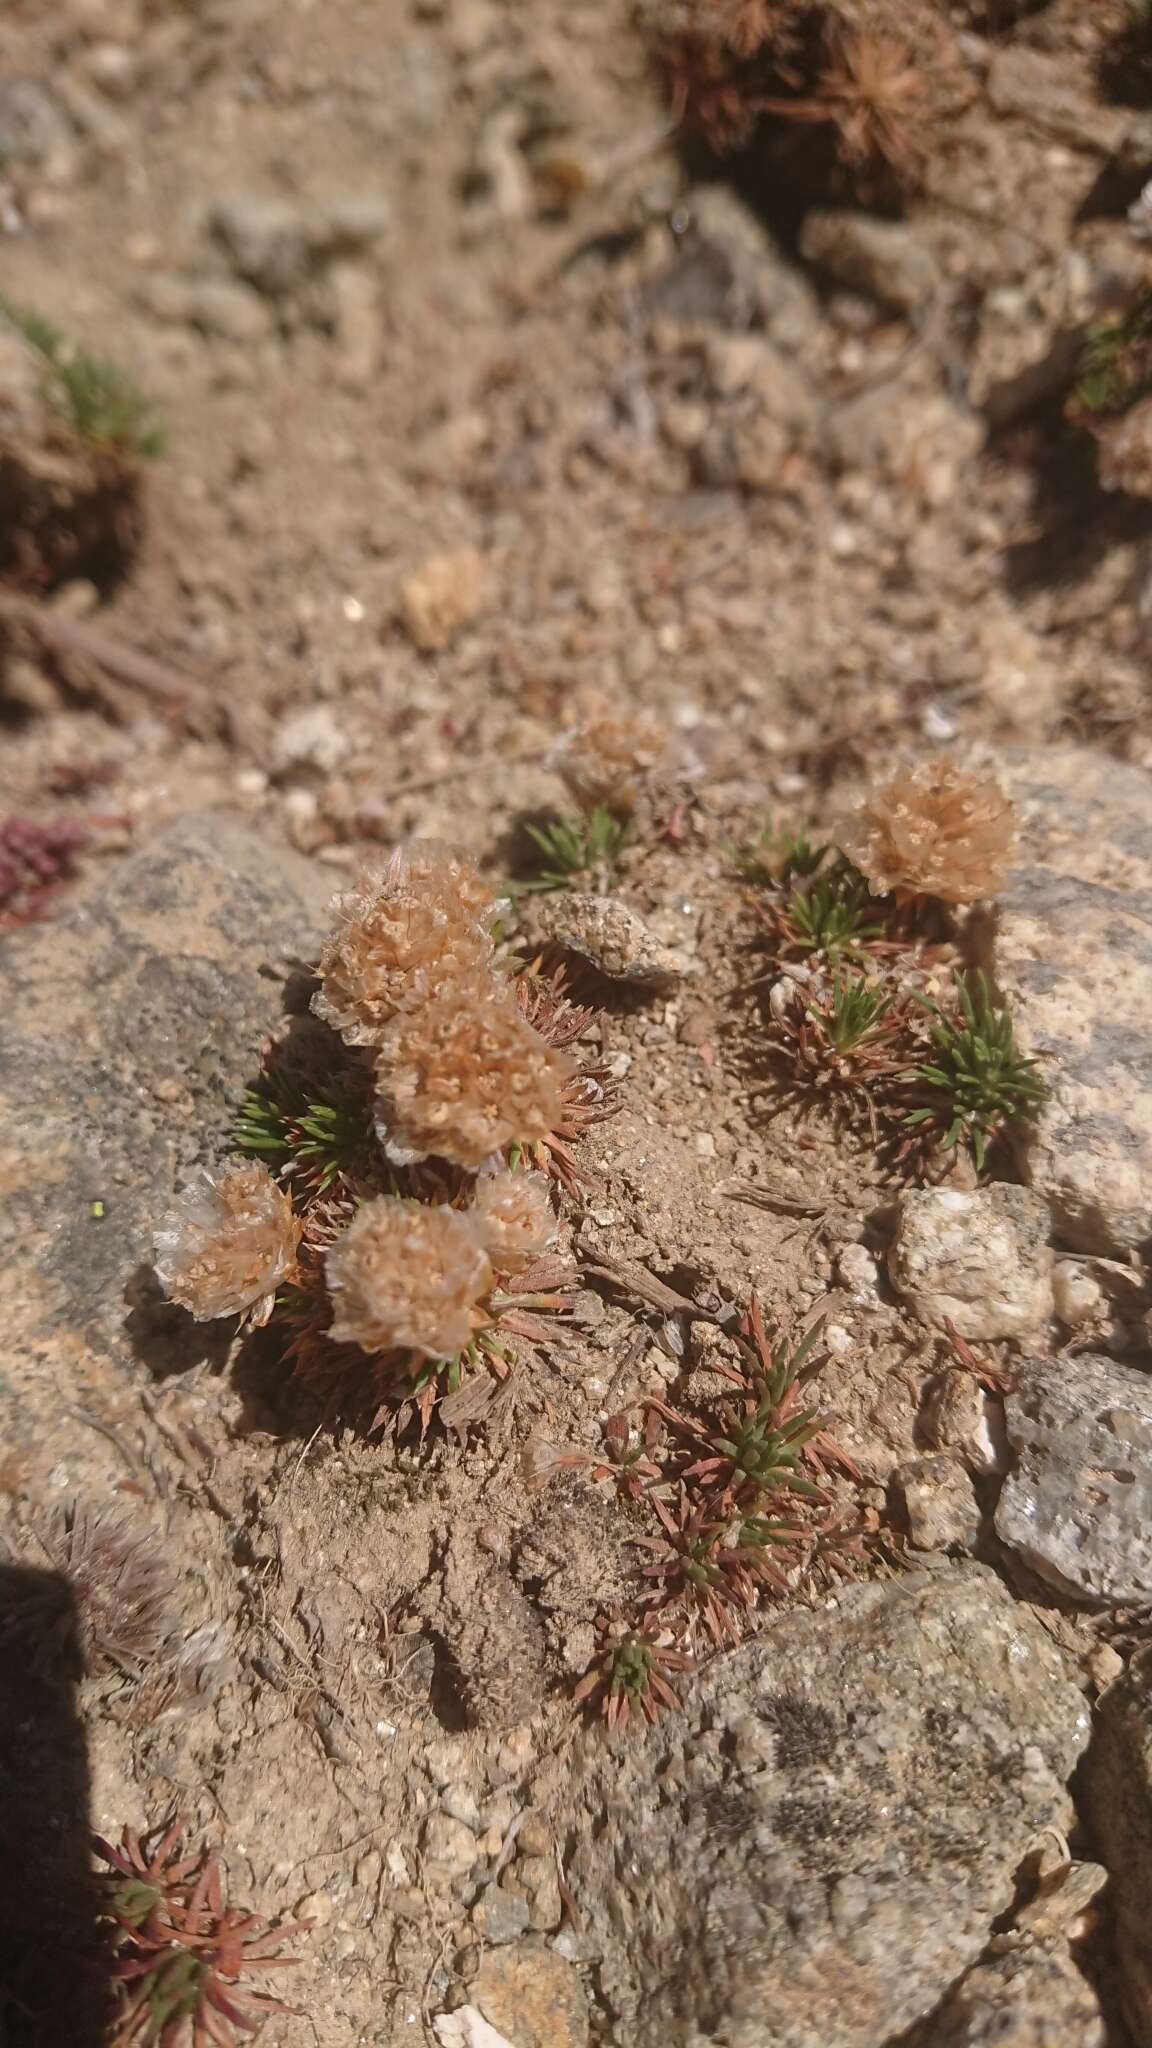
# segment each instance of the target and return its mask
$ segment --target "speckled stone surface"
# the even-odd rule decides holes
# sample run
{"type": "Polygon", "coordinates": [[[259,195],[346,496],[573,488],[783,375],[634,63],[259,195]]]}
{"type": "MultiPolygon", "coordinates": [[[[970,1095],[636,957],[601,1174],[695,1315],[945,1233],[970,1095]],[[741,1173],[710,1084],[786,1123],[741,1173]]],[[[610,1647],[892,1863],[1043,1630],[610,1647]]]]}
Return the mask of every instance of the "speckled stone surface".
{"type": "Polygon", "coordinates": [[[1006,1428],[1015,1461],[1003,1488],[996,1516],[997,1534],[1041,1577],[1079,1600],[1112,1604],[1142,1603],[1152,1599],[1152,1375],[1101,1356],[1071,1354],[1052,1360],[1025,1361],[1013,1371],[1013,1386],[1005,1398],[1006,1428]]]}
{"type": "Polygon", "coordinates": [[[67,1379],[74,1404],[88,1388],[98,1410],[117,1387],[192,1362],[187,1349],[220,1343],[159,1301],[151,1268],[153,1228],[192,1166],[222,1151],[240,1094],[258,1069],[262,1044],[291,1001],[293,977],[323,931],[332,878],[299,855],[224,815],[184,819],[91,884],[48,923],[17,932],[0,944],[0,1312],[6,1339],[0,1364],[0,1409],[5,1444],[33,1462],[61,1454],[58,1387],[67,1379]]]}
{"type": "Polygon", "coordinates": [[[1089,1733],[1089,1713],[1074,1676],[1050,1638],[988,1570],[965,1566],[847,1591],[814,1612],[796,1612],[767,1627],[758,1639],[683,1682],[684,1706],[639,1740],[590,1729],[575,1754],[539,1776],[533,1800],[563,1813],[569,1842],[564,1873],[581,1918],[581,1947],[633,2048],[698,2048],[720,2039],[730,2048],[880,2048],[932,2013],[986,1948],[995,1918],[1011,1906],[1019,1863],[1045,1828],[1068,1826],[1067,1780],[1089,1733]]]}
{"type": "Polygon", "coordinates": [[[1060,1238],[1071,1249],[1107,1254],[1127,1251],[1152,1235],[1152,774],[1082,749],[1058,749],[1015,757],[1007,779],[1022,820],[1021,842],[1010,888],[1000,903],[993,955],[995,978],[1011,1005],[1019,1041],[1026,1051],[1039,1055],[1052,1092],[1021,1155],[1028,1180],[1049,1199],[1060,1238]]]}

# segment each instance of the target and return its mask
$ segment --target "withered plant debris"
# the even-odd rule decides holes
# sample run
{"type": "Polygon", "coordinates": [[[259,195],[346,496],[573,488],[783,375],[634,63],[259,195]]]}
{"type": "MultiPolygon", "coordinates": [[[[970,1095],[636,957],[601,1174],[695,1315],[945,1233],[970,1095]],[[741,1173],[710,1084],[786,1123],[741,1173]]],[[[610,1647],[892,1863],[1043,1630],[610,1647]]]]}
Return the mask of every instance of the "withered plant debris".
{"type": "Polygon", "coordinates": [[[0,1628],[9,1655],[17,1644],[42,1663],[46,1653],[77,1656],[84,1674],[101,1677],[114,1672],[135,1681],[165,1652],[177,1628],[173,1608],[174,1582],[157,1533],[131,1517],[123,1507],[95,1507],[79,1501],[53,1511],[40,1513],[0,1545],[15,1560],[51,1567],[51,1573],[37,1573],[35,1585],[5,1612],[0,1628]]]}
{"type": "Polygon", "coordinates": [[[811,169],[823,190],[842,188],[864,199],[897,199],[923,185],[934,153],[945,142],[949,126],[970,102],[975,91],[953,31],[932,9],[880,3],[860,12],[799,0],[689,0],[678,6],[642,5],[640,11],[664,85],[672,118],[720,155],[774,144],[806,130],[824,138],[825,148],[811,169]]]}

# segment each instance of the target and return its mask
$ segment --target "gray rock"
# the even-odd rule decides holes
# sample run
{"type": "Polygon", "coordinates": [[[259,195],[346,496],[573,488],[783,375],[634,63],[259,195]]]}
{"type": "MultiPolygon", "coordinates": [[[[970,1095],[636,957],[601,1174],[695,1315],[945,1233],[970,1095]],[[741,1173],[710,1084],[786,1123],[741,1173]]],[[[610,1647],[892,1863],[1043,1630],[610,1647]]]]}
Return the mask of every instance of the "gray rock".
{"type": "Polygon", "coordinates": [[[940,1454],[907,1462],[893,1473],[893,1482],[903,1497],[908,1520],[910,1545],[917,1550],[973,1549],[980,1533],[981,1517],[970,1477],[959,1459],[940,1454]]]}
{"type": "Polygon", "coordinates": [[[912,315],[924,314],[939,292],[940,276],[936,257],[913,227],[856,211],[816,210],[807,215],[800,236],[801,253],[851,290],[864,292],[879,303],[912,315]]]}
{"type": "Polygon", "coordinates": [[[1006,1429],[1016,1462],[1004,1485],[996,1515],[996,1532],[1034,1572],[1076,1599],[1092,1603],[1123,1604],[1152,1600],[1152,1376],[1095,1355],[1063,1355],[1055,1360],[1026,1361],[1014,1374],[1014,1385],[1005,1398],[1006,1429]]]}
{"type": "Polygon", "coordinates": [[[692,326],[714,325],[736,331],[759,327],[783,352],[807,356],[824,348],[825,331],[818,297],[800,268],[786,259],[755,214],[730,187],[718,183],[701,185],[693,191],[690,224],[678,238],[673,260],[647,283],[643,297],[648,310],[659,318],[692,326]]]}
{"type": "Polygon", "coordinates": [[[1018,865],[1000,904],[993,956],[996,980],[1009,1002],[1022,1048],[1041,1057],[1052,1094],[1020,1152],[1030,1183],[1049,1199],[1060,1240],[1071,1251],[1122,1255],[1152,1236],[1152,775],[1094,752],[1068,748],[1020,756],[1007,777],[1023,821],[1018,865]]]}
{"type": "Polygon", "coordinates": [[[315,276],[339,260],[365,255],[387,233],[391,213],[385,201],[368,195],[339,197],[326,202],[304,203],[241,193],[217,202],[209,214],[209,232],[224,251],[238,276],[272,298],[289,298],[305,287],[315,276]]]}
{"type": "Polygon", "coordinates": [[[1152,1918],[1152,1650],[1144,1649],[1134,1659],[1128,1672],[1101,1697],[1096,1710],[1096,1726],[1084,1773],[1087,1809],[1097,1844],[1109,1870],[1124,2003],[1136,2048],[1152,2048],[1152,1944],[1148,1941],[1152,1918]]]}
{"type": "Polygon", "coordinates": [[[429,1874],[444,1881],[450,1881],[466,1875],[472,1868],[480,1853],[476,1834],[466,1823],[445,1813],[438,1812],[430,1816],[425,1826],[422,1845],[425,1871],[429,1874]]]}
{"type": "Polygon", "coordinates": [[[904,2048],[1105,2048],[1106,2031],[1097,1996],[1063,1944],[1052,1947],[1030,1944],[1023,1947],[1007,1947],[970,1971],[928,2022],[907,2041],[904,2048]]]}
{"type": "Polygon", "coordinates": [[[872,387],[834,407],[823,424],[823,438],[830,459],[843,469],[889,479],[904,492],[932,506],[947,504],[955,495],[964,473],[972,466],[984,442],[979,420],[942,391],[919,391],[905,384],[899,387],[899,405],[894,405],[891,385],[872,387]]]}
{"type": "Polygon", "coordinates": [[[77,136],[60,101],[42,81],[30,77],[10,76],[0,81],[0,150],[6,160],[36,166],[52,184],[63,185],[73,182],[81,164],[77,136]]]}
{"type": "Polygon", "coordinates": [[[492,1886],[486,1889],[473,1911],[471,1920],[482,1940],[490,1946],[499,1946],[515,1941],[529,1929],[530,1911],[528,1900],[522,1895],[492,1886]]]}
{"type": "Polygon", "coordinates": [[[203,1354],[205,1339],[177,1312],[153,1303],[151,1235],[177,1184],[197,1162],[222,1147],[240,1092],[258,1063],[262,1041],[284,1009],[284,979],[322,936],[332,878],[259,832],[214,814],[184,820],[96,881],[50,922],[17,933],[0,943],[0,1253],[0,1306],[5,1334],[0,1404],[8,1408],[0,1435],[26,1458],[63,1456],[57,1393],[65,1358],[73,1402],[100,1387],[133,1384],[141,1374],[140,1349],[159,1371],[203,1354]]]}
{"type": "Polygon", "coordinates": [[[892,1283],[922,1321],[940,1327],[949,1319],[963,1338],[978,1340],[1034,1336],[1053,1314],[1052,1255],[1048,1245],[1049,1215],[1045,1199],[1028,1190],[1003,1183],[968,1191],[941,1189],[912,1190],[903,1196],[888,1262],[892,1283]]]}
{"type": "Polygon", "coordinates": [[[237,280],[225,278],[198,278],[162,273],[143,280],[137,296],[145,309],[162,322],[191,326],[206,334],[242,343],[261,340],[273,332],[270,312],[256,291],[237,280]]]}
{"type": "Polygon", "coordinates": [[[589,1733],[579,1754],[533,1788],[562,1810],[570,1845],[564,1872],[581,1914],[583,1947],[630,2048],[696,2048],[721,2038],[728,2048],[880,2048],[930,2013],[986,1948],[994,1919],[1012,1904],[1017,1868],[1044,1828],[1066,1826],[1071,1809],[1063,1786],[1089,1734],[1089,1717],[1076,1682],[1050,1638],[989,1573],[973,1566],[851,1590],[819,1613],[792,1613],[685,1684],[684,1712],[666,1716],[642,1743],[589,1733]]]}

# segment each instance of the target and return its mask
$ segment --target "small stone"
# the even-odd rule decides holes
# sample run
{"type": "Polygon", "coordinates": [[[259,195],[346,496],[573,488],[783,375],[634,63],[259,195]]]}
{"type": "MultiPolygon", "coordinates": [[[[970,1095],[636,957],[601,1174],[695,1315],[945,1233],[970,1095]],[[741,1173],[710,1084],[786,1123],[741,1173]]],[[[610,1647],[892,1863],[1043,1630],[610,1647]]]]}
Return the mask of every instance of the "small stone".
{"type": "Polygon", "coordinates": [[[520,2048],[588,2048],[589,2022],[587,2002],[580,1976],[570,1962],[542,1944],[529,1939],[499,1953],[485,1955],[470,1988],[472,2000],[486,2018],[520,2048]]]}
{"type": "Polygon", "coordinates": [[[662,943],[639,915],[616,898],[566,892],[535,906],[534,919],[539,928],[561,947],[588,961],[597,972],[608,978],[656,990],[669,990],[699,971],[699,963],[681,948],[662,943]]]}
{"type": "Polygon", "coordinates": [[[317,1928],[324,1927],[331,1921],[334,1911],[334,1901],[327,1891],[321,1890],[302,1897],[297,1903],[294,1909],[294,1917],[310,1921],[317,1928]]]}
{"type": "Polygon", "coordinates": [[[1092,1604],[1137,1605],[1152,1600],[1152,1376],[1098,1355],[1065,1354],[1056,1360],[1027,1360],[1014,1373],[1014,1384],[1005,1397],[1006,1429],[1016,1460],[1002,1491],[996,1515],[996,1533],[1038,1575],[1072,1597],[1092,1604]]]}
{"type": "Polygon", "coordinates": [[[450,1784],[441,1791],[440,1800],[441,1810],[451,1818],[478,1832],[481,1826],[481,1818],[477,1801],[471,1788],[462,1784],[450,1784]]]}
{"type": "Polygon", "coordinates": [[[468,547],[430,557],[419,571],[406,581],[400,595],[400,615],[415,646],[426,654],[441,651],[481,614],[489,599],[489,577],[484,557],[474,548],[468,547]]]}
{"type": "Polygon", "coordinates": [[[481,1939],[490,1946],[500,1946],[516,1940],[527,1931],[530,1919],[530,1910],[527,1898],[490,1885],[472,1911],[472,1922],[481,1939]]]}
{"type": "Polygon", "coordinates": [[[314,768],[325,774],[333,772],[348,755],[351,743],[348,735],[329,705],[315,704],[282,720],[276,730],[272,744],[272,761],[277,772],[283,775],[299,768],[314,768]]]}
{"type": "Polygon", "coordinates": [[[940,1327],[949,1319],[962,1337],[975,1340],[1033,1336],[1043,1329],[1053,1310],[1048,1208],[1042,1198],[1028,1190],[1000,1183],[968,1192],[948,1189],[913,1190],[902,1197],[896,1234],[889,1253],[889,1274],[896,1288],[923,1322],[940,1327]]]}
{"type": "Polygon", "coordinates": [[[852,290],[865,292],[879,303],[913,315],[923,312],[934,300],[941,284],[937,260],[913,227],[856,211],[812,210],[806,216],[800,240],[802,254],[852,290]]]}
{"type": "Polygon", "coordinates": [[[507,2037],[493,2028],[475,2006],[470,2004],[457,2008],[454,2012],[439,2015],[432,2021],[432,2029],[440,2048],[516,2048],[516,2044],[509,2042],[507,2037]]]}
{"type": "Polygon", "coordinates": [[[553,1848],[553,1831],[540,1815],[529,1812],[522,1822],[517,1839],[519,1854],[526,1859],[547,1856],[553,1848]]]}
{"type": "Polygon", "coordinates": [[[973,1549],[979,1536],[981,1517],[969,1476],[960,1462],[946,1454],[909,1461],[893,1473],[893,1483],[903,1496],[908,1520],[910,1543],[914,1549],[933,1551],[973,1549]]]}
{"type": "Polygon", "coordinates": [[[714,1159],[717,1155],[716,1141],[711,1132],[697,1132],[694,1143],[696,1155],[703,1159],[714,1159]]]}
{"type": "Polygon", "coordinates": [[[1095,1276],[1079,1264],[1069,1261],[1058,1261],[1053,1271],[1053,1289],[1056,1314],[1067,1327],[1074,1328],[1089,1320],[1102,1309],[1105,1299],[1104,1292],[1095,1276]]]}
{"type": "Polygon", "coordinates": [[[425,1826],[423,1844],[425,1868],[431,1872],[449,1878],[461,1876],[470,1870],[477,1858],[478,1846],[476,1835],[466,1824],[446,1814],[439,1813],[431,1816],[425,1826]]]}
{"type": "Polygon", "coordinates": [[[839,1285],[847,1290],[852,1301],[860,1306],[873,1307],[878,1305],[878,1271],[876,1259],[862,1244],[846,1244],[836,1255],[836,1274],[839,1285]]]}

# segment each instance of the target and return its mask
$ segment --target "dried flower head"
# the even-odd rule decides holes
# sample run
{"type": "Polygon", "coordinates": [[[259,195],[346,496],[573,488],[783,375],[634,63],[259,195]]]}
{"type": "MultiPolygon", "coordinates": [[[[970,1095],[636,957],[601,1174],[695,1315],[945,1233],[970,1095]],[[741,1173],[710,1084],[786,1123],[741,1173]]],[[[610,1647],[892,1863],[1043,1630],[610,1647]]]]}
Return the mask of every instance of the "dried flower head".
{"type": "Polygon", "coordinates": [[[477,1305],[493,1284],[493,1271],[478,1218],[444,1206],[425,1207],[386,1196],[364,1202],[352,1223],[325,1256],[325,1269],[334,1311],[329,1335],[337,1342],[351,1342],[370,1352],[406,1349],[431,1359],[451,1358],[467,1346],[484,1318],[477,1305]]]}
{"type": "Polygon", "coordinates": [[[573,1070],[569,1056],[547,1045],[524,1019],[513,994],[490,977],[460,982],[399,1014],[383,1036],[379,1074],[388,1149],[397,1160],[438,1156],[473,1171],[514,1142],[533,1143],[544,1139],[564,1119],[564,1085],[573,1070]]]}
{"type": "Polygon", "coordinates": [[[545,1254],[557,1236],[557,1224],[550,1197],[548,1175],[539,1171],[512,1172],[503,1170],[479,1176],[471,1213],[478,1220],[494,1271],[502,1276],[518,1273],[545,1254]]]}
{"type": "Polygon", "coordinates": [[[94,1509],[77,1503],[36,1518],[11,1554],[46,1559],[57,1579],[43,1575],[43,1591],[30,1596],[9,1619],[17,1633],[43,1645],[52,1638],[64,1649],[73,1637],[84,1671],[95,1676],[114,1670],[136,1677],[163,1649],[175,1626],[168,1605],[173,1593],[173,1579],[155,1554],[154,1535],[119,1511],[94,1509]]]}
{"type": "Polygon", "coordinates": [[[261,1162],[244,1160],[229,1162],[214,1173],[205,1171],[184,1193],[155,1234],[156,1272],[169,1297],[189,1310],[198,1321],[253,1311],[254,1323],[267,1321],[277,1289],[294,1271],[301,1228],[288,1196],[261,1162]]]}
{"type": "Polygon", "coordinates": [[[994,778],[974,775],[944,759],[902,770],[867,796],[844,843],[844,849],[880,893],[901,892],[928,895],[945,902],[963,904],[994,896],[1004,884],[1014,844],[1014,816],[1010,802],[994,778]]]}
{"type": "Polygon", "coordinates": [[[426,992],[453,977],[482,970],[492,957],[493,943],[489,927],[496,899],[464,857],[434,845],[418,843],[393,855],[382,870],[366,871],[353,891],[334,900],[335,923],[320,958],[321,987],[313,999],[313,1010],[354,1045],[373,1045],[402,1003],[415,992],[426,992]]]}
{"type": "Polygon", "coordinates": [[[557,771],[574,798],[587,810],[601,804],[617,816],[626,816],[635,808],[646,779],[659,764],[667,748],[667,735],[654,720],[613,713],[607,706],[597,707],[593,714],[562,741],[553,759],[557,771]]]}

